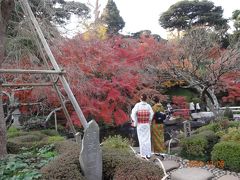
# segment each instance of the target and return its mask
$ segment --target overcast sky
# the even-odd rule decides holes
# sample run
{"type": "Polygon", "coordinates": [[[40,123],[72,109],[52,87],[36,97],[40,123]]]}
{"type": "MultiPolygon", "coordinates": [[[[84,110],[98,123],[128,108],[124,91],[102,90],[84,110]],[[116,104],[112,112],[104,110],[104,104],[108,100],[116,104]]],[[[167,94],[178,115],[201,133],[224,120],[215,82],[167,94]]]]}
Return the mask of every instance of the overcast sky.
{"type": "MultiPolygon", "coordinates": [[[[165,11],[173,4],[179,1],[180,0],[114,0],[119,10],[121,15],[125,22],[125,26],[123,30],[123,34],[137,32],[141,30],[151,30],[152,32],[153,33],[158,34],[165,39],[167,35],[166,30],[165,30],[160,26],[158,20],[161,13],[165,11]]],[[[215,5],[220,6],[224,9],[224,17],[227,18],[231,17],[232,11],[237,10],[235,9],[240,9],[240,0],[211,0],[213,1],[215,5]]],[[[99,0],[99,4],[101,4],[101,9],[105,7],[107,0],[99,0]]],[[[86,0],[76,0],[85,3],[88,1],[86,0]]],[[[95,0],[88,0],[94,5],[95,0]]]]}

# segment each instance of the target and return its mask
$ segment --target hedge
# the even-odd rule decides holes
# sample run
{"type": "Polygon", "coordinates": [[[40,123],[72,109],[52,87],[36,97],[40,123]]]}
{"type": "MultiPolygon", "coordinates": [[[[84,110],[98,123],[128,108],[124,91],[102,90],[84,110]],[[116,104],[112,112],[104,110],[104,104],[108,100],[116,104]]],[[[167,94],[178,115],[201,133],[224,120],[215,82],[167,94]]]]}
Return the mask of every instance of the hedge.
{"type": "Polygon", "coordinates": [[[207,130],[208,131],[203,131],[198,134],[193,135],[190,137],[185,138],[181,140],[181,144],[182,148],[181,153],[182,156],[188,159],[194,160],[198,160],[207,161],[211,159],[211,152],[213,148],[214,145],[218,142],[219,138],[213,131],[207,130]]]}
{"type": "Polygon", "coordinates": [[[223,141],[224,142],[217,143],[214,147],[212,153],[212,158],[211,156],[213,162],[216,161],[214,162],[222,161],[220,160],[224,161],[224,168],[230,170],[238,172],[240,172],[240,143],[238,143],[231,141],[227,142],[223,141]]]}

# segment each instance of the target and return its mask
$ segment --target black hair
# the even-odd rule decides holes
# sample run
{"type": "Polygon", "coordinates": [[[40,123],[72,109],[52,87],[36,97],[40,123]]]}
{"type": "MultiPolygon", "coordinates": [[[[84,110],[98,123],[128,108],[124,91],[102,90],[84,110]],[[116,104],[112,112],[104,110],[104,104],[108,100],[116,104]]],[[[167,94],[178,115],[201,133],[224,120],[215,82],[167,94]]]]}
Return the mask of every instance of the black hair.
{"type": "Polygon", "coordinates": [[[148,100],[147,99],[147,95],[146,94],[142,94],[141,96],[141,100],[144,101],[148,100]]]}
{"type": "Polygon", "coordinates": [[[159,97],[155,96],[154,95],[153,101],[156,103],[160,102],[159,101],[159,97]]]}

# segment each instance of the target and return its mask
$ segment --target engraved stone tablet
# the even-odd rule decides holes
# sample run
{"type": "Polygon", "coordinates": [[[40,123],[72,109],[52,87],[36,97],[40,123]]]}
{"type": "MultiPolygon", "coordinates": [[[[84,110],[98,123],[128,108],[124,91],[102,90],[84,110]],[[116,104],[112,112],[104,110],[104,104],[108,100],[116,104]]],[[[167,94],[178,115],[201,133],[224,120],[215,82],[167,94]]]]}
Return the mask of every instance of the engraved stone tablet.
{"type": "Polygon", "coordinates": [[[80,153],[80,157],[79,159],[81,167],[87,180],[101,180],[102,178],[102,152],[100,147],[99,136],[99,128],[97,124],[94,120],[92,120],[88,123],[88,127],[85,129],[84,136],[82,142],[82,148],[80,153]]]}
{"type": "Polygon", "coordinates": [[[191,135],[191,125],[189,121],[185,121],[183,122],[184,124],[184,131],[185,137],[190,137],[191,135]]]}

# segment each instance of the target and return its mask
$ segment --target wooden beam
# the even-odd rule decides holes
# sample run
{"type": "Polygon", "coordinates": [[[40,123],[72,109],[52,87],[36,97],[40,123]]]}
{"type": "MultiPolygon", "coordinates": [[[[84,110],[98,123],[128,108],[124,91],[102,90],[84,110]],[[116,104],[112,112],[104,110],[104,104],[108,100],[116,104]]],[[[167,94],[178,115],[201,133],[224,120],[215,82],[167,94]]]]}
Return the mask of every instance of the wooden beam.
{"type": "Polygon", "coordinates": [[[25,74],[62,74],[66,73],[64,71],[48,70],[35,70],[19,69],[0,69],[0,73],[9,73],[18,74],[16,73],[25,74]]]}
{"type": "MultiPolygon", "coordinates": [[[[56,71],[61,71],[60,67],[58,65],[46,40],[38,23],[35,17],[27,0],[21,0],[23,8],[24,9],[25,9],[27,13],[26,15],[29,15],[29,17],[35,28],[39,38],[48,57],[51,63],[56,71]]],[[[59,77],[68,96],[73,106],[80,121],[84,128],[85,130],[88,126],[88,124],[86,119],[76,99],[73,94],[71,89],[65,77],[64,77],[62,73],[60,77],[59,77]]]]}
{"type": "Polygon", "coordinates": [[[53,83],[23,83],[17,84],[7,83],[3,83],[2,86],[5,87],[18,87],[33,86],[53,86],[53,83]]]}

